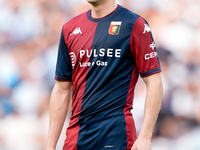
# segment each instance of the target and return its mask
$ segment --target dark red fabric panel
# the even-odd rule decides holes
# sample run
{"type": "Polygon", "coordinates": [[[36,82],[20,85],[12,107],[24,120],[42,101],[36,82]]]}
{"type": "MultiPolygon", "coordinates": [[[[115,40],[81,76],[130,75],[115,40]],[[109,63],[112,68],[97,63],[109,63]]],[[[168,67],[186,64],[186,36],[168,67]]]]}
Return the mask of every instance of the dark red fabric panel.
{"type": "Polygon", "coordinates": [[[63,150],[76,150],[77,148],[77,144],[79,129],[80,127],[78,121],[80,112],[81,112],[82,101],[85,89],[86,79],[86,75],[89,69],[89,66],[85,67],[82,66],[82,64],[76,62],[89,62],[89,57],[86,56],[88,55],[81,55],[80,51],[82,50],[86,51],[88,50],[90,51],[92,47],[92,44],[94,37],[97,25],[97,23],[92,23],[88,20],[87,16],[87,12],[74,18],[68,22],[63,26],[63,30],[65,41],[65,43],[68,48],[69,53],[71,57],[71,62],[73,67],[72,78],[73,93],[72,100],[73,98],[72,105],[72,113],[70,122],[69,126],[67,130],[67,138],[64,145],[63,150]]]}
{"type": "Polygon", "coordinates": [[[136,132],[135,124],[131,113],[130,110],[132,109],[134,93],[135,86],[138,79],[138,75],[137,71],[135,67],[133,67],[133,70],[130,84],[128,93],[127,98],[126,105],[124,109],[124,113],[126,122],[127,138],[127,149],[125,150],[130,150],[137,137],[136,132]]]}
{"type": "Polygon", "coordinates": [[[136,66],[137,69],[141,76],[144,76],[142,75],[148,76],[148,74],[144,74],[148,72],[149,72],[149,75],[154,73],[155,72],[151,72],[151,70],[155,70],[156,73],[161,71],[159,62],[156,50],[156,46],[154,41],[152,35],[149,25],[144,20],[141,16],[135,23],[134,27],[133,27],[131,39],[130,44],[131,51],[132,51],[136,66]]]}

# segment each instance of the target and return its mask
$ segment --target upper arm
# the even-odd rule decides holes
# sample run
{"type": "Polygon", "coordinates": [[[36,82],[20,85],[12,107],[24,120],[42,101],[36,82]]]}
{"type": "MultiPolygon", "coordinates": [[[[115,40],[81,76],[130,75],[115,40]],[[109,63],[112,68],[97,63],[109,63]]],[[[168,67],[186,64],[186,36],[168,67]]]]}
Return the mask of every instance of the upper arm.
{"type": "Polygon", "coordinates": [[[161,91],[162,93],[163,89],[161,75],[161,73],[156,73],[151,75],[150,75],[142,78],[145,83],[147,87],[147,90],[150,86],[150,90],[156,89],[157,91],[161,91]]]}
{"type": "Polygon", "coordinates": [[[66,94],[72,91],[71,90],[72,85],[70,81],[56,81],[55,85],[54,86],[54,91],[62,94],[66,94]]]}
{"type": "Polygon", "coordinates": [[[157,53],[156,47],[151,31],[149,26],[147,22],[141,17],[139,18],[138,18],[134,25],[131,36],[131,51],[132,51],[135,63],[136,66],[138,71],[142,78],[150,75],[161,71],[159,60],[157,53]]]}
{"type": "Polygon", "coordinates": [[[63,31],[62,29],[60,40],[58,51],[58,54],[56,68],[56,73],[55,80],[64,81],[71,81],[72,79],[72,72],[73,68],[72,70],[71,60],[69,55],[68,46],[67,48],[65,40],[63,31]]]}

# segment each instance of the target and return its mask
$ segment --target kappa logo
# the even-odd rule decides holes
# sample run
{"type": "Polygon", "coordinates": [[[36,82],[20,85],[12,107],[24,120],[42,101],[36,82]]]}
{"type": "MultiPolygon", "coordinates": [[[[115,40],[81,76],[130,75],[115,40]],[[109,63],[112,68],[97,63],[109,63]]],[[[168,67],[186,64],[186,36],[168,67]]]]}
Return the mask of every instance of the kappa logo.
{"type": "Polygon", "coordinates": [[[71,52],[69,53],[71,58],[72,67],[74,70],[74,67],[76,63],[76,56],[74,52],[71,52]]]}
{"type": "Polygon", "coordinates": [[[144,30],[143,34],[147,33],[145,32],[150,32],[151,30],[148,24],[144,24],[145,28],[144,26],[144,30]]]}
{"type": "Polygon", "coordinates": [[[153,51],[156,46],[154,41],[151,45],[150,43],[150,49],[151,47],[153,51]]]}
{"type": "Polygon", "coordinates": [[[119,34],[122,22],[120,21],[112,21],[110,25],[108,33],[111,35],[118,35],[119,34]]]}
{"type": "Polygon", "coordinates": [[[73,35],[82,34],[82,32],[80,28],[81,27],[76,28],[70,35],[73,35]]]}

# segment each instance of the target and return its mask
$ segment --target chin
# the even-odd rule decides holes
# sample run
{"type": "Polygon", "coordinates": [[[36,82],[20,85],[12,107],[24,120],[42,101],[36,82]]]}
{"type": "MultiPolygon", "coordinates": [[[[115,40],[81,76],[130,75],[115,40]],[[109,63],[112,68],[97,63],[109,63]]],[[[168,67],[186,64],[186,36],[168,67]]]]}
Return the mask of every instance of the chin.
{"type": "Polygon", "coordinates": [[[98,0],[86,0],[89,2],[96,2],[100,0],[98,0]]]}
{"type": "Polygon", "coordinates": [[[97,4],[101,1],[99,0],[87,0],[87,2],[93,5],[97,4]]]}

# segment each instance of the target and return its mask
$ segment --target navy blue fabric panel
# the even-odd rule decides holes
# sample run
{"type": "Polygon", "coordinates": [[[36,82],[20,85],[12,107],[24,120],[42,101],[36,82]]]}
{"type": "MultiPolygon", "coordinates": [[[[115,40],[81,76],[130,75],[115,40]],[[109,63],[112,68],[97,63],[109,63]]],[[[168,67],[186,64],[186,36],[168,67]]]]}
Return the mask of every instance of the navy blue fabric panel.
{"type": "Polygon", "coordinates": [[[68,51],[68,50],[65,43],[63,31],[62,30],[61,34],[59,46],[58,53],[56,68],[56,72],[55,79],[58,80],[72,80],[72,67],[70,57],[68,51]]]}
{"type": "Polygon", "coordinates": [[[105,118],[101,118],[101,114],[94,116],[91,117],[84,121],[80,123],[80,127],[78,140],[77,147],[78,150],[109,150],[125,150],[127,141],[126,136],[126,129],[124,128],[125,124],[123,115],[118,115],[116,114],[121,114],[121,112],[115,111],[116,115],[112,117],[109,117],[105,116],[105,118]]]}
{"type": "Polygon", "coordinates": [[[77,150],[90,150],[95,149],[102,150],[106,149],[113,150],[125,150],[127,146],[127,141],[126,124],[124,116],[124,109],[126,102],[132,74],[134,61],[132,54],[130,50],[130,39],[133,26],[135,22],[140,16],[134,14],[120,6],[114,13],[109,16],[102,19],[93,19],[88,16],[90,20],[98,23],[95,35],[92,46],[92,50],[96,49],[96,57],[93,52],[90,58],[90,63],[94,62],[95,65],[90,66],[89,70],[86,77],[86,83],[85,90],[82,103],[81,114],[79,121],[80,127],[78,140],[77,145],[77,150]],[[121,22],[120,31],[118,35],[113,35],[109,34],[109,29],[112,21],[117,21],[121,22]],[[104,55],[102,58],[100,50],[102,47],[105,51],[104,55]],[[115,55],[117,52],[120,48],[120,54],[115,55]],[[108,49],[111,49],[111,54],[109,55],[108,49]],[[100,64],[99,66],[96,64],[100,64]]]}
{"type": "MultiPolygon", "coordinates": [[[[104,18],[104,20],[99,21],[93,42],[92,49],[96,49],[97,53],[101,53],[99,51],[102,47],[106,50],[110,48],[113,49],[113,57],[106,57],[106,53],[104,57],[94,57],[92,53],[90,58],[90,62],[97,62],[98,60],[101,62],[107,62],[107,66],[91,66],[88,72],[86,77],[87,81],[84,95],[82,105],[82,112],[81,116],[84,116],[90,113],[89,111],[93,112],[94,108],[94,103],[93,97],[96,95],[101,97],[106,93],[111,90],[111,93],[118,90],[122,92],[118,93],[119,94],[124,92],[128,92],[134,61],[131,51],[129,50],[130,42],[130,37],[133,26],[135,22],[139,16],[137,15],[133,19],[133,14],[127,14],[128,12],[120,6],[120,8],[115,12],[115,16],[112,17],[113,20],[104,18]],[[119,35],[108,35],[108,31],[110,24],[112,20],[117,21],[122,21],[122,23],[119,35]],[[120,48],[121,50],[120,58],[114,57],[114,51],[120,48]],[[120,87],[124,89],[126,91],[121,91],[120,87]],[[93,108],[88,107],[91,105],[93,108]],[[127,16],[125,19],[124,15],[127,16]],[[130,15],[130,19],[128,17],[130,15]],[[87,108],[87,110],[84,109],[87,108]]],[[[121,94],[126,95],[127,94],[121,94]]]]}

